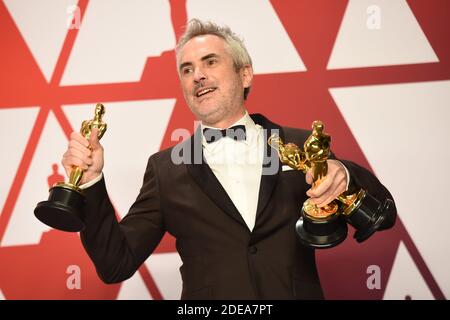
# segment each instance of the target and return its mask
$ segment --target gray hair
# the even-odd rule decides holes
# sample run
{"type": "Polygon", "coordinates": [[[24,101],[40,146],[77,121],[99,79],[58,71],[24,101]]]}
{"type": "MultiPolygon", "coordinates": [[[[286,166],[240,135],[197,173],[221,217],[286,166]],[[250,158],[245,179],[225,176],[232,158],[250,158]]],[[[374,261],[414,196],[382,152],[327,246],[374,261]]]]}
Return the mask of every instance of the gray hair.
{"type": "MultiPolygon", "coordinates": [[[[227,45],[233,60],[233,63],[236,71],[239,71],[243,67],[248,65],[252,66],[252,60],[242,40],[227,26],[220,26],[212,22],[204,22],[198,19],[191,19],[188,24],[186,30],[180,38],[175,49],[178,64],[178,54],[185,44],[190,40],[198,36],[207,35],[214,35],[223,39],[227,45]]],[[[244,89],[244,99],[246,99],[250,91],[250,87],[244,89]]]]}

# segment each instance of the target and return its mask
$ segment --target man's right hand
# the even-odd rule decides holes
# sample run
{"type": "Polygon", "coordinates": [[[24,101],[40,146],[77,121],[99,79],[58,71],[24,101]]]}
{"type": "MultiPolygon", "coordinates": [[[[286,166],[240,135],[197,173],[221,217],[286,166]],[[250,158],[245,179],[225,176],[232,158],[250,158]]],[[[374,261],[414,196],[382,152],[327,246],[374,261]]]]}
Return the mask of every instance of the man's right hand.
{"type": "Polygon", "coordinates": [[[63,154],[62,164],[66,172],[66,174],[69,178],[73,167],[76,166],[80,167],[84,171],[82,179],[80,183],[81,185],[87,183],[96,178],[101,174],[104,164],[104,155],[103,148],[98,139],[98,129],[94,128],[91,133],[89,141],[78,132],[73,132],[71,133],[67,151],[63,154]]]}

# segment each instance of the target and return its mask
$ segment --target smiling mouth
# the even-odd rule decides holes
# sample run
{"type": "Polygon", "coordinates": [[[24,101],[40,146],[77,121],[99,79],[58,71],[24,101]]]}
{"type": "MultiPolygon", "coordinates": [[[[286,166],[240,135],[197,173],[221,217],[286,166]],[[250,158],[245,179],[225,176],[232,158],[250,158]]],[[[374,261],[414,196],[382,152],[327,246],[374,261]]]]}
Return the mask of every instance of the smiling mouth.
{"type": "Polygon", "coordinates": [[[215,91],[217,89],[214,87],[211,87],[207,88],[201,89],[196,92],[195,96],[199,98],[199,97],[204,96],[210,93],[215,91]]]}

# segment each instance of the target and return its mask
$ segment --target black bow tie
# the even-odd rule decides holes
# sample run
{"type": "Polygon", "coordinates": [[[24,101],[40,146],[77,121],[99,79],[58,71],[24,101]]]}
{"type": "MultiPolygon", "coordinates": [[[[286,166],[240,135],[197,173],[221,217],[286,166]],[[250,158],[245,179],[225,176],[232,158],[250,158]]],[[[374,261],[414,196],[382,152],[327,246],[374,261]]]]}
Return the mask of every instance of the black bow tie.
{"type": "Polygon", "coordinates": [[[244,125],[237,125],[224,130],[208,128],[203,129],[203,134],[205,138],[207,143],[211,143],[217,141],[222,138],[226,136],[232,139],[237,141],[246,139],[246,130],[244,125]]]}

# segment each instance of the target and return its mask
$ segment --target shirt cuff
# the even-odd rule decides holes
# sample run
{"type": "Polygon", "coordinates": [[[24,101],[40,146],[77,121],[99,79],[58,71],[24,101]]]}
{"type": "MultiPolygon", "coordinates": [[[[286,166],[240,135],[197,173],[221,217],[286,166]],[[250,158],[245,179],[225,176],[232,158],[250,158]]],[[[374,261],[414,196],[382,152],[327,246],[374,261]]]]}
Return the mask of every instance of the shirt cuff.
{"type": "Polygon", "coordinates": [[[350,182],[350,175],[348,170],[344,164],[340,161],[338,161],[342,166],[345,170],[347,179],[347,182],[345,192],[348,191],[350,182]]]}
{"type": "Polygon", "coordinates": [[[100,173],[100,175],[92,180],[84,184],[79,186],[80,189],[86,189],[92,186],[101,180],[103,176],[103,173],[100,173]]]}

